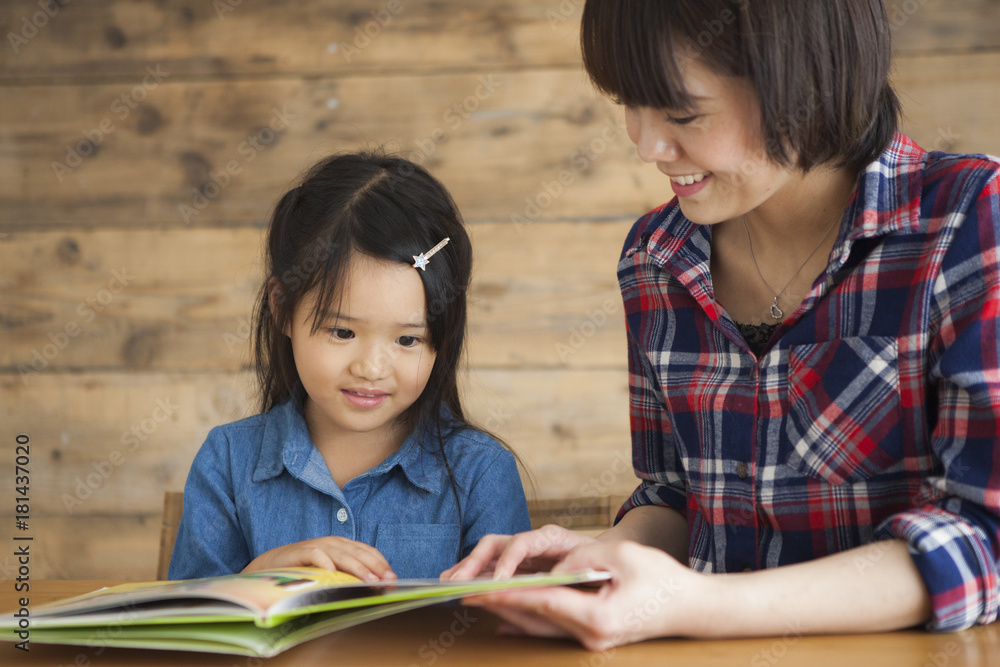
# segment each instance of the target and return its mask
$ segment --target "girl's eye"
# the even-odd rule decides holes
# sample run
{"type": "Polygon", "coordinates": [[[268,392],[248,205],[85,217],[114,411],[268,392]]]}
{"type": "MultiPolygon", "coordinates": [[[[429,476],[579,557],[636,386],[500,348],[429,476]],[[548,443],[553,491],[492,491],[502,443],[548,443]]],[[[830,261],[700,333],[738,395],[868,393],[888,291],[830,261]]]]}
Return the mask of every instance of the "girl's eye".
{"type": "Polygon", "coordinates": [[[414,347],[420,343],[421,339],[415,336],[402,336],[397,339],[397,343],[406,348],[414,347]]]}
{"type": "Polygon", "coordinates": [[[330,330],[331,335],[336,339],[341,340],[347,340],[352,339],[355,335],[353,331],[347,329],[339,328],[335,328],[330,330]]]}

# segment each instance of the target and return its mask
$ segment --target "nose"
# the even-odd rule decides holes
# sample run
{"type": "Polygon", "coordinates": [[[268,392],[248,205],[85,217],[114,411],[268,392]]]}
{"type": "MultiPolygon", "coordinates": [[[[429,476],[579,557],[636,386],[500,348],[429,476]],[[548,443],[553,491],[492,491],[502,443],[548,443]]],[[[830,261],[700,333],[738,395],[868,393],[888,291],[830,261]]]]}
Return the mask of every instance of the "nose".
{"type": "Polygon", "coordinates": [[[358,352],[351,363],[350,370],[355,377],[370,381],[375,381],[385,379],[392,364],[392,360],[388,351],[380,345],[372,343],[364,346],[359,346],[358,352]]]}
{"type": "Polygon", "coordinates": [[[657,110],[645,107],[626,109],[626,127],[629,138],[635,144],[639,158],[648,163],[676,161],[679,154],[678,148],[668,124],[657,110]]]}

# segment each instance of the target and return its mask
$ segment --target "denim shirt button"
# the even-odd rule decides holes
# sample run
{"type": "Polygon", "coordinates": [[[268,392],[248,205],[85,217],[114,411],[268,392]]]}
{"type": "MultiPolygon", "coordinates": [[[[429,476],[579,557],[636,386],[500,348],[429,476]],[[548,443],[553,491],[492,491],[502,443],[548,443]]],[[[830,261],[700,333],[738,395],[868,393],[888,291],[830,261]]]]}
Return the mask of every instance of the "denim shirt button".
{"type": "Polygon", "coordinates": [[[348,518],[348,514],[345,508],[341,507],[337,512],[337,519],[342,523],[346,522],[348,518]]]}

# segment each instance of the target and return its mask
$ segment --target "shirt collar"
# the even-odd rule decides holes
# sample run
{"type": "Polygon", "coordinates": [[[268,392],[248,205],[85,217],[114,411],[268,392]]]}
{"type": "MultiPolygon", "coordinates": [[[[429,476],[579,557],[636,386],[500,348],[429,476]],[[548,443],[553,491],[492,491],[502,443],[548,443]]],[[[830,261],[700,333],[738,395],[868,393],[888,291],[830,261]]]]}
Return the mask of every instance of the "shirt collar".
{"type": "MultiPolygon", "coordinates": [[[[300,400],[296,395],[267,413],[261,451],[251,480],[261,482],[279,476],[284,469],[294,475],[301,476],[311,456],[320,456],[309,435],[307,426],[301,409],[300,400]]],[[[374,477],[386,474],[398,466],[412,484],[426,491],[437,494],[441,492],[442,481],[438,453],[430,451],[421,444],[430,437],[420,437],[421,429],[417,429],[407,437],[398,450],[376,466],[359,477],[369,476],[374,477]]],[[[316,486],[312,480],[304,480],[316,486]]]]}

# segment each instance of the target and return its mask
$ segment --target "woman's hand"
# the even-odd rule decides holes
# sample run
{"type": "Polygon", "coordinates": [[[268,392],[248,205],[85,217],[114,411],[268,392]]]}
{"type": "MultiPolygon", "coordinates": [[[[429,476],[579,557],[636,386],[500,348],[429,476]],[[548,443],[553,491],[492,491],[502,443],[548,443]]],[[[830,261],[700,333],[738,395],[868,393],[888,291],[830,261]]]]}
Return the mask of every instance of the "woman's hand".
{"type": "Polygon", "coordinates": [[[491,570],[495,579],[507,578],[516,573],[548,571],[573,548],[595,542],[594,538],[553,525],[546,525],[539,529],[512,535],[488,535],[483,537],[467,557],[441,574],[441,579],[462,580],[471,579],[491,570]]]}
{"type": "Polygon", "coordinates": [[[552,572],[565,572],[593,569],[611,573],[612,579],[594,593],[563,587],[505,591],[467,598],[465,604],[484,608],[504,619],[507,624],[500,629],[506,633],[556,637],[573,636],[590,650],[603,650],[616,646],[661,636],[701,634],[698,624],[711,617],[710,605],[716,597],[711,591],[711,577],[694,572],[662,551],[629,541],[588,544],[575,549],[554,568],[552,572]]]}
{"type": "Polygon", "coordinates": [[[355,576],[364,581],[396,579],[396,576],[382,554],[373,547],[367,544],[340,537],[328,536],[289,544],[264,552],[252,561],[244,568],[243,572],[251,572],[267,569],[297,566],[309,566],[341,571],[355,576]]]}

